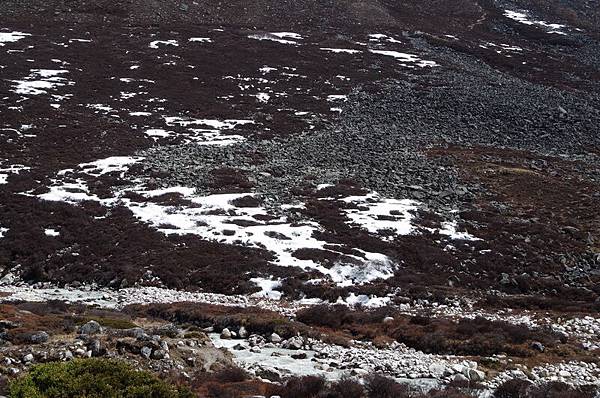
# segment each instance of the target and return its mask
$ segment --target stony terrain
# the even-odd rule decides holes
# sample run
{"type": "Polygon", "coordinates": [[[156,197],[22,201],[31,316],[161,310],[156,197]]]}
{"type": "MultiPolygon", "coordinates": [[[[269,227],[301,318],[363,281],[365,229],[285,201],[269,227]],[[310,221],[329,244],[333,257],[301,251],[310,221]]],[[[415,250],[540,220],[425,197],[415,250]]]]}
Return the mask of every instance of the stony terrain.
{"type": "Polygon", "coordinates": [[[558,381],[578,386],[599,384],[600,307],[600,16],[593,1],[542,0],[378,1],[129,1],[4,0],[0,5],[0,290],[5,306],[3,316],[41,316],[42,328],[12,318],[2,325],[2,373],[11,378],[35,362],[94,354],[97,340],[112,354],[142,367],[189,379],[220,370],[197,364],[213,361],[225,368],[237,364],[254,377],[252,394],[268,394],[262,383],[282,382],[294,375],[322,375],[333,381],[349,373],[358,378],[377,372],[425,389],[455,382],[477,383],[488,393],[514,377],[539,384],[558,381]],[[81,314],[123,311],[136,328],[104,328],[99,339],[80,338],[77,327],[57,327],[70,319],[71,305],[81,314]],[[41,344],[9,334],[13,330],[46,334],[41,344]],[[201,358],[191,361],[178,351],[198,346],[201,358]],[[169,323],[177,332],[163,339],[154,328],[169,323]],[[44,320],[44,302],[54,308],[55,320],[44,320]],[[262,320],[249,326],[248,313],[262,320]]]}

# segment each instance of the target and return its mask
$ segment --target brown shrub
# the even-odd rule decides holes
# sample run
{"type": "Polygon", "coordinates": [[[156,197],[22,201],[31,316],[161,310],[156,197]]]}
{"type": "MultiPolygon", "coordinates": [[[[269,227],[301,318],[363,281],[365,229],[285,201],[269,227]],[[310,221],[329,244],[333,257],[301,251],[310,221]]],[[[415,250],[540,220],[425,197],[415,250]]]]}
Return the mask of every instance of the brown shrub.
{"type": "Polygon", "coordinates": [[[364,397],[365,391],[364,387],[357,381],[348,377],[343,377],[338,381],[331,384],[329,393],[326,398],[360,398],[364,397]]]}
{"type": "Polygon", "coordinates": [[[311,398],[316,397],[325,392],[326,384],[325,380],[321,377],[313,376],[305,376],[301,377],[295,377],[290,379],[282,386],[272,386],[268,393],[271,395],[278,395],[284,398],[311,398]]]}
{"type": "Polygon", "coordinates": [[[527,398],[529,389],[532,387],[532,383],[525,380],[517,379],[513,379],[505,382],[498,387],[494,393],[494,398],[527,398]]]}
{"type": "Polygon", "coordinates": [[[402,385],[390,378],[376,374],[372,374],[365,378],[365,386],[368,398],[410,398],[410,391],[406,385],[402,385]]]}

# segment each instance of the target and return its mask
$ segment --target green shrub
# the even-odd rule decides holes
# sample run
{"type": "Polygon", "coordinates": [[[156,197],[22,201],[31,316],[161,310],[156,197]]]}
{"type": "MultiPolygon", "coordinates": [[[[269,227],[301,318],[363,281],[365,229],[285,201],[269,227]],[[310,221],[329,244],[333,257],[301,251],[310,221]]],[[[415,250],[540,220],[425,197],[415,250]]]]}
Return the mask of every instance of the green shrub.
{"type": "Polygon", "coordinates": [[[169,384],[148,372],[135,370],[127,364],[121,361],[102,359],[83,359],[64,363],[51,363],[33,366],[27,375],[13,381],[9,387],[9,398],[16,398],[177,398],[189,398],[194,396],[189,390],[176,387],[169,384]]]}

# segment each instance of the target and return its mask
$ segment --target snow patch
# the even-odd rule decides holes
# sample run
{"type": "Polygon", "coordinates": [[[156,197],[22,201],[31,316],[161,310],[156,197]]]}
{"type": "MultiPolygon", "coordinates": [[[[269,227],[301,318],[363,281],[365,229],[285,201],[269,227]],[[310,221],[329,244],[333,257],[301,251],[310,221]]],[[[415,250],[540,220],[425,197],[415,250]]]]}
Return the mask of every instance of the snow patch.
{"type": "Polygon", "coordinates": [[[178,47],[179,43],[175,40],[156,40],[158,41],[154,41],[149,44],[149,47],[153,49],[158,49],[160,45],[161,46],[173,46],[178,47]]]}
{"type": "Polygon", "coordinates": [[[5,43],[9,43],[16,42],[28,36],[32,36],[30,34],[16,31],[12,31],[14,32],[0,32],[0,47],[5,46],[4,42],[5,43]]]}
{"type": "Polygon", "coordinates": [[[24,80],[16,80],[12,81],[14,84],[15,93],[23,95],[36,95],[47,94],[49,90],[50,90],[67,85],[72,85],[75,84],[60,76],[58,76],[70,72],[66,70],[34,69],[32,69],[29,76],[25,77],[24,80]]]}
{"type": "Polygon", "coordinates": [[[541,27],[545,29],[550,33],[554,33],[563,35],[567,34],[561,31],[566,28],[566,25],[553,23],[549,23],[541,20],[535,20],[530,18],[526,12],[520,12],[508,10],[505,10],[504,15],[508,18],[516,21],[523,24],[527,25],[531,25],[541,27]]]}
{"type": "Polygon", "coordinates": [[[415,64],[420,67],[433,67],[438,65],[435,61],[421,60],[417,55],[399,52],[395,51],[381,50],[370,50],[368,51],[375,54],[382,55],[392,57],[404,63],[403,66],[412,66],[405,63],[415,64]]]}

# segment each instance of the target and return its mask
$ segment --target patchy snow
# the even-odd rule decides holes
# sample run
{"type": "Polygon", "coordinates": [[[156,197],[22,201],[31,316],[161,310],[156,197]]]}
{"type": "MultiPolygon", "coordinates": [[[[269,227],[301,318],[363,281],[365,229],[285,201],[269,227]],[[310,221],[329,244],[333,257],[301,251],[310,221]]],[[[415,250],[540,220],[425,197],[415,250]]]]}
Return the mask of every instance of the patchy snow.
{"type": "Polygon", "coordinates": [[[47,94],[49,90],[50,90],[67,85],[71,85],[75,84],[60,76],[69,72],[66,70],[34,69],[32,69],[29,76],[26,77],[22,80],[13,80],[15,91],[15,93],[23,95],[36,95],[47,94]]]}
{"type": "Polygon", "coordinates": [[[282,38],[288,38],[298,40],[302,40],[303,38],[300,34],[291,32],[272,32],[271,34],[277,37],[282,38]]]}
{"type": "Polygon", "coordinates": [[[280,300],[282,295],[283,294],[275,289],[281,287],[281,281],[263,278],[253,278],[249,280],[256,284],[262,291],[253,294],[253,297],[262,297],[275,300],[280,300]]]}
{"type": "Polygon", "coordinates": [[[107,105],[99,104],[88,104],[87,107],[95,110],[109,113],[110,112],[114,111],[114,110],[111,106],[107,105]]]}
{"type": "Polygon", "coordinates": [[[0,185],[8,183],[7,182],[8,176],[11,174],[18,174],[22,171],[30,170],[30,167],[24,165],[18,164],[14,164],[16,165],[12,165],[5,167],[0,167],[0,185]]]}
{"type": "Polygon", "coordinates": [[[180,126],[185,127],[195,125],[201,125],[216,129],[231,129],[237,126],[241,125],[250,124],[254,124],[254,121],[250,120],[243,120],[229,119],[225,120],[209,119],[196,119],[180,117],[166,117],[165,115],[164,119],[167,125],[172,126],[180,126]]]}
{"type": "Polygon", "coordinates": [[[269,101],[270,97],[271,96],[267,93],[261,93],[263,92],[256,94],[256,97],[259,102],[266,103],[269,101]]]}
{"type": "Polygon", "coordinates": [[[0,227],[0,238],[2,238],[6,235],[4,234],[9,231],[9,229],[4,227],[0,227]]]}
{"type": "Polygon", "coordinates": [[[394,38],[385,34],[369,34],[368,37],[369,37],[369,41],[376,42],[384,41],[392,43],[402,43],[401,41],[394,38]]]}
{"type": "MultiPolygon", "coordinates": [[[[404,63],[414,64],[420,67],[433,67],[439,65],[434,61],[429,61],[420,59],[417,55],[399,52],[398,51],[380,50],[370,50],[368,51],[375,54],[382,55],[392,57],[404,63]]],[[[406,67],[410,65],[405,64],[406,67]]]]}
{"type": "Polygon", "coordinates": [[[327,101],[331,102],[336,101],[342,101],[346,102],[348,100],[348,96],[346,95],[328,95],[327,97],[327,101]]]}
{"type": "Polygon", "coordinates": [[[16,42],[28,36],[32,36],[30,34],[16,31],[12,31],[14,32],[0,32],[0,47],[6,45],[3,43],[9,43],[16,42]]]}
{"type": "Polygon", "coordinates": [[[93,162],[80,164],[78,167],[84,170],[88,174],[98,176],[114,172],[119,172],[123,173],[128,170],[129,166],[144,159],[143,157],[119,156],[116,156],[98,160],[93,162]]]}
{"type": "Polygon", "coordinates": [[[355,295],[354,293],[350,293],[346,299],[338,298],[338,304],[344,304],[352,307],[359,305],[362,307],[374,308],[378,308],[390,305],[391,301],[391,297],[384,297],[361,295],[355,295]]]}
{"type": "Polygon", "coordinates": [[[334,48],[320,48],[320,50],[336,53],[341,53],[354,54],[362,52],[361,50],[352,49],[334,48]]]}
{"type": "Polygon", "coordinates": [[[520,23],[527,25],[531,25],[541,27],[545,29],[550,33],[554,33],[563,35],[567,34],[561,30],[566,29],[566,25],[553,23],[549,23],[541,20],[536,20],[532,19],[526,12],[520,12],[508,10],[505,10],[504,15],[510,19],[514,20],[520,23]]]}
{"type": "Polygon", "coordinates": [[[269,73],[277,70],[277,68],[270,67],[266,66],[264,66],[259,69],[259,71],[263,74],[267,74],[269,73]]]}
{"type": "Polygon", "coordinates": [[[277,42],[281,44],[285,44],[298,45],[299,43],[293,40],[302,40],[302,36],[296,33],[286,32],[273,32],[269,33],[258,33],[247,36],[252,39],[259,40],[265,40],[277,42]],[[292,40],[287,40],[289,39],[294,39],[292,40]]]}
{"type": "Polygon", "coordinates": [[[457,231],[458,226],[456,222],[452,220],[452,222],[442,222],[442,228],[437,230],[439,234],[448,236],[450,239],[457,240],[463,240],[476,241],[481,239],[476,237],[472,235],[467,232],[461,232],[457,231]]]}
{"type": "Polygon", "coordinates": [[[54,229],[48,228],[44,230],[44,232],[46,236],[55,237],[60,235],[60,232],[59,232],[54,229]]]}
{"type": "Polygon", "coordinates": [[[83,201],[101,201],[98,197],[89,193],[89,189],[86,183],[83,179],[76,179],[75,182],[66,182],[54,179],[52,186],[49,187],[50,191],[46,193],[38,195],[38,198],[49,201],[60,201],[74,204],[83,201]]]}
{"type": "Polygon", "coordinates": [[[176,133],[172,132],[174,131],[169,131],[162,129],[149,129],[144,132],[144,134],[145,134],[155,139],[155,140],[159,138],[166,138],[171,136],[176,133]]]}
{"type": "Polygon", "coordinates": [[[199,37],[193,37],[188,40],[189,42],[193,42],[208,43],[212,42],[213,41],[209,38],[199,37]]]}
{"type": "MultiPolygon", "coordinates": [[[[412,223],[418,203],[412,200],[408,200],[386,199],[373,192],[364,196],[353,196],[341,199],[345,202],[354,205],[356,208],[345,209],[345,213],[351,223],[356,225],[374,234],[384,231],[390,232],[396,235],[404,235],[411,234],[414,230],[412,223]]],[[[392,236],[384,237],[382,239],[391,239],[392,236]]]]}
{"type": "Polygon", "coordinates": [[[158,40],[150,43],[149,46],[150,48],[157,49],[160,47],[158,46],[175,46],[175,47],[179,46],[179,43],[175,40],[158,40]]]}

